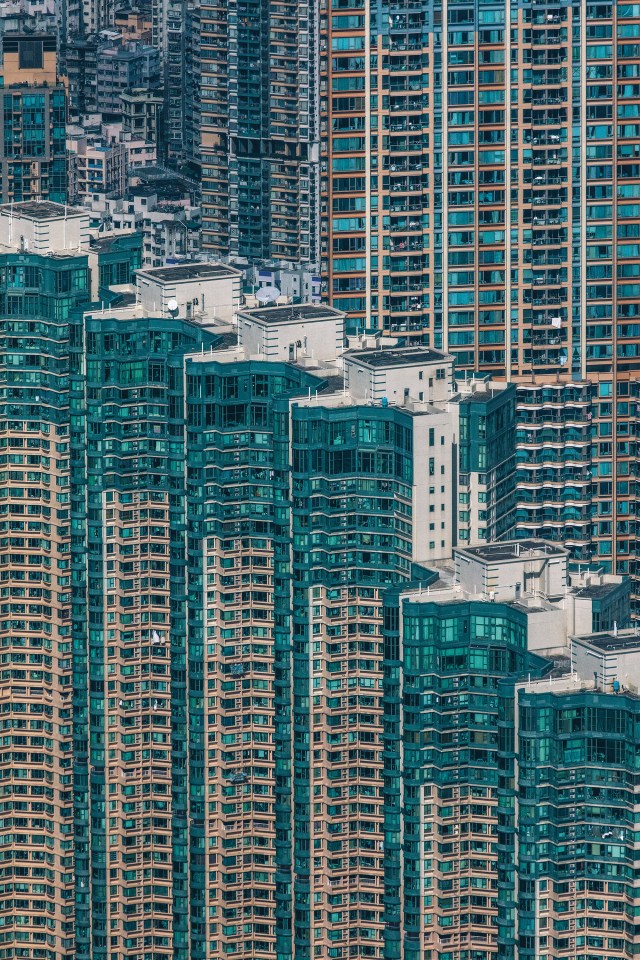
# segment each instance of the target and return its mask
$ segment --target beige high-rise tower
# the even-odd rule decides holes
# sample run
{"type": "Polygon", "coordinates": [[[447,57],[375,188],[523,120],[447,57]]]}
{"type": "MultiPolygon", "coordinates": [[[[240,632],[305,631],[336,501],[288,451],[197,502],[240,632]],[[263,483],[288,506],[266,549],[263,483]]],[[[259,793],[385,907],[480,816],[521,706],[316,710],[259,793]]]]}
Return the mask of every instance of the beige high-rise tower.
{"type": "Polygon", "coordinates": [[[0,196],[3,202],[18,202],[41,199],[65,202],[67,197],[66,133],[67,102],[66,88],[59,80],[57,70],[56,37],[52,35],[18,34],[7,33],[2,38],[3,125],[0,129],[0,196]]]}

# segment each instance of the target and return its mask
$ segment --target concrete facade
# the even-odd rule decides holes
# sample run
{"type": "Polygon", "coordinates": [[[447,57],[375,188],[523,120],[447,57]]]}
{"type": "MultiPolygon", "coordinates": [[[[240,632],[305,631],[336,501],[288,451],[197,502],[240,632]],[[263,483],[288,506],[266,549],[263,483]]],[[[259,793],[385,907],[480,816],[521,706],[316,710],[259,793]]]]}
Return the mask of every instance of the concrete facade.
{"type": "Polygon", "coordinates": [[[90,217],[86,211],[50,202],[26,202],[18,204],[11,204],[0,207],[0,220],[4,242],[9,246],[22,247],[26,250],[44,255],[51,251],[68,250],[78,250],[88,246],[90,235],[90,217]]]}
{"type": "Polygon", "coordinates": [[[354,396],[377,402],[399,403],[405,396],[417,401],[441,403],[451,398],[453,373],[452,358],[428,348],[412,347],[385,351],[381,345],[380,349],[351,350],[345,358],[345,379],[354,396]]]}
{"type": "Polygon", "coordinates": [[[164,315],[170,315],[169,303],[175,300],[177,314],[205,324],[216,320],[231,323],[240,304],[241,288],[241,273],[222,264],[188,263],[183,265],[147,269],[137,272],[137,293],[140,303],[147,309],[160,312],[164,315]]]}
{"type": "Polygon", "coordinates": [[[238,340],[250,356],[263,357],[268,360],[281,360],[294,361],[300,356],[330,361],[338,358],[344,352],[344,316],[340,311],[317,305],[306,304],[243,310],[238,311],[238,340]]]}

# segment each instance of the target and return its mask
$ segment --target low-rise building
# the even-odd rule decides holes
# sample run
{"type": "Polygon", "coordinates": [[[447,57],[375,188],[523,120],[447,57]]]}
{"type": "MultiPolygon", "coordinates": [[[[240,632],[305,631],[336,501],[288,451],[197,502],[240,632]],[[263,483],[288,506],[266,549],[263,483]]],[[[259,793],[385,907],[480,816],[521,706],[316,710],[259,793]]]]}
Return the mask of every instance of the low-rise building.
{"type": "Polygon", "coordinates": [[[162,266],[176,259],[192,260],[197,258],[200,248],[200,233],[201,221],[199,208],[188,208],[178,205],[164,205],[145,214],[143,222],[145,264],[151,266],[162,266]]]}
{"type": "Polygon", "coordinates": [[[126,162],[128,179],[136,169],[147,167],[150,164],[156,163],[157,157],[157,147],[155,142],[127,133],[123,131],[121,135],[121,142],[124,147],[126,155],[126,162]]]}
{"type": "Polygon", "coordinates": [[[127,189],[124,194],[108,195],[102,192],[94,192],[86,201],[91,211],[93,226],[103,235],[109,235],[123,231],[138,230],[144,235],[144,266],[149,267],[161,267],[177,260],[197,260],[200,247],[199,241],[200,215],[199,207],[192,205],[190,198],[179,191],[167,191],[162,189],[162,180],[158,189],[153,186],[138,186],[127,189]]]}
{"type": "MultiPolygon", "coordinates": [[[[125,90],[121,95],[123,132],[127,133],[134,137],[157,144],[161,130],[162,114],[164,102],[163,97],[153,90],[144,88],[125,90]]],[[[156,163],[155,159],[149,163],[156,163]]]]}
{"type": "Polygon", "coordinates": [[[135,40],[150,44],[152,40],[152,21],[145,11],[134,7],[122,7],[114,13],[114,26],[121,34],[124,40],[135,40]]]}
{"type": "Polygon", "coordinates": [[[74,202],[97,193],[105,192],[122,194],[126,187],[127,161],[127,150],[125,144],[116,141],[108,142],[99,137],[85,136],[74,136],[67,139],[71,169],[70,178],[70,189],[74,191],[72,198],[74,202]]]}
{"type": "Polygon", "coordinates": [[[160,63],[158,50],[146,44],[138,43],[125,43],[102,47],[97,54],[97,99],[99,107],[103,114],[121,115],[122,111],[121,95],[127,90],[142,89],[158,89],[160,85],[160,63]]]}
{"type": "Polygon", "coordinates": [[[240,305],[241,295],[241,273],[225,264],[207,263],[187,263],[179,265],[140,270],[137,275],[137,297],[144,309],[158,311],[163,315],[184,316],[206,326],[216,322],[231,324],[240,305]]]}

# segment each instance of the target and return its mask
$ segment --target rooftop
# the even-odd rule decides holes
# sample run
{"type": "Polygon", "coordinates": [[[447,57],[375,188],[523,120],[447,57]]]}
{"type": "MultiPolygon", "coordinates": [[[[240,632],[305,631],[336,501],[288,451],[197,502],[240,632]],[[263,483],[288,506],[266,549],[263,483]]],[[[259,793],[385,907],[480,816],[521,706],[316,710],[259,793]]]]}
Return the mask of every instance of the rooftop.
{"type": "Polygon", "coordinates": [[[41,221],[65,217],[88,216],[87,212],[81,209],[70,207],[50,201],[27,201],[10,204],[0,205],[0,214],[11,214],[36,221],[41,221]]]}
{"type": "Polygon", "coordinates": [[[610,582],[606,583],[589,585],[576,589],[574,596],[582,598],[599,599],[604,597],[611,593],[619,590],[621,586],[621,582],[610,582]]]}
{"type": "Polygon", "coordinates": [[[149,45],[142,43],[136,45],[128,48],[119,46],[106,48],[100,51],[101,56],[122,60],[129,60],[155,53],[155,48],[149,45]]]}
{"type": "Polygon", "coordinates": [[[135,89],[130,89],[120,94],[121,98],[131,101],[135,101],[140,100],[145,101],[163,103],[163,98],[158,92],[158,91],[146,88],[133,88],[135,89]]]}
{"type": "Polygon", "coordinates": [[[94,236],[90,237],[90,250],[106,253],[112,250],[116,250],[121,249],[127,246],[127,242],[133,239],[138,242],[142,234],[133,231],[107,236],[94,236]]]}
{"type": "Polygon", "coordinates": [[[44,31],[29,32],[23,31],[8,31],[3,34],[3,39],[16,40],[16,39],[35,40],[53,40],[55,43],[55,35],[52,33],[44,31]]]}
{"type": "Polygon", "coordinates": [[[460,400],[460,403],[471,403],[485,400],[488,401],[493,399],[496,397],[505,397],[505,388],[487,388],[483,387],[466,394],[457,394],[460,400]]]}
{"type": "Polygon", "coordinates": [[[136,302],[136,294],[132,292],[117,292],[117,300],[113,304],[114,307],[123,308],[134,306],[136,302]]]}
{"type": "Polygon", "coordinates": [[[165,320],[168,322],[171,318],[166,317],[161,311],[144,308],[139,302],[129,303],[122,303],[116,302],[100,309],[90,309],[85,312],[85,316],[90,319],[95,317],[101,320],[107,320],[120,321],[124,322],[134,320],[165,320]]]}
{"type": "Polygon", "coordinates": [[[640,647],[640,636],[634,629],[588,635],[576,639],[605,653],[610,653],[618,651],[630,651],[640,647]]]}
{"type": "Polygon", "coordinates": [[[268,324],[311,321],[343,316],[342,312],[328,306],[307,304],[293,304],[280,307],[268,307],[252,309],[242,311],[242,315],[268,324]]]}
{"type": "Polygon", "coordinates": [[[554,609],[553,605],[549,603],[545,606],[538,602],[538,598],[536,598],[536,602],[529,604],[520,600],[511,601],[506,603],[506,605],[514,609],[516,609],[526,614],[541,613],[554,609]]]}
{"type": "Polygon", "coordinates": [[[571,662],[569,657],[564,654],[547,657],[553,663],[553,667],[549,675],[548,675],[550,679],[561,678],[571,674],[571,662]]]}
{"type": "Polygon", "coordinates": [[[565,548],[541,539],[525,539],[521,540],[500,542],[472,547],[462,548],[455,548],[458,554],[471,556],[486,562],[503,562],[523,558],[532,554],[552,556],[567,556],[568,552],[565,548]]]}
{"type": "Polygon", "coordinates": [[[139,271],[139,276],[148,276],[161,283],[173,283],[190,280],[231,278],[239,276],[239,271],[223,264],[197,263],[147,269],[139,271]]]}
{"type": "Polygon", "coordinates": [[[346,359],[351,359],[370,367],[393,367],[442,361],[446,360],[446,355],[441,352],[422,347],[405,347],[407,348],[383,349],[375,349],[356,351],[351,351],[346,355],[346,359]]]}

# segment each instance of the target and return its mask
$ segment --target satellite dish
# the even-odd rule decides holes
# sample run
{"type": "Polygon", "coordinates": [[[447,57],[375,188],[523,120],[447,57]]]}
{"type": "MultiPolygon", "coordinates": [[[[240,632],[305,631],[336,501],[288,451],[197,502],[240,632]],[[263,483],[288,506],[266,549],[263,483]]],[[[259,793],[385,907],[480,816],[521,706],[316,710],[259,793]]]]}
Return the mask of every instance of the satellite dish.
{"type": "Polygon", "coordinates": [[[277,287],[270,285],[259,288],[256,294],[256,298],[260,304],[267,304],[275,302],[280,295],[280,291],[277,287]]]}
{"type": "Polygon", "coordinates": [[[170,313],[174,313],[178,311],[178,302],[174,297],[167,302],[167,308],[170,313]]]}

